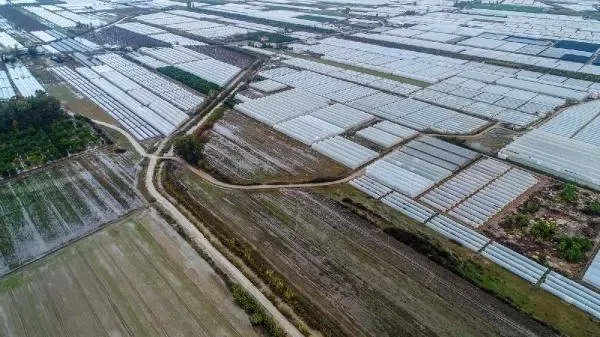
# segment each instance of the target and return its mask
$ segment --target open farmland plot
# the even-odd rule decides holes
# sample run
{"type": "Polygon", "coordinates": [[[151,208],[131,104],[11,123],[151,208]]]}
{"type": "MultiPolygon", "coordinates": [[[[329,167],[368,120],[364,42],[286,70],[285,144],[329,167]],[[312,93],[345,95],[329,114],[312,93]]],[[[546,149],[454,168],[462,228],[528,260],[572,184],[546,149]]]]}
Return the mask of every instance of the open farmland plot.
{"type": "Polygon", "coordinates": [[[122,46],[134,48],[136,49],[142,47],[168,47],[170,44],[150,37],[146,35],[144,35],[120,28],[116,26],[112,26],[99,30],[93,30],[83,35],[83,37],[101,45],[105,44],[122,46]]]}
{"type": "Polygon", "coordinates": [[[207,336],[256,336],[246,314],[235,305],[225,284],[208,264],[161,219],[149,211],[145,211],[130,220],[113,225],[46,258],[24,268],[0,281],[0,335],[8,337],[135,336],[207,336]]]}
{"type": "Polygon", "coordinates": [[[347,172],[343,167],[331,160],[259,122],[233,111],[227,111],[225,115],[205,136],[208,140],[204,148],[204,158],[209,171],[225,180],[241,184],[315,181],[339,178],[347,172]]]}
{"type": "Polygon", "coordinates": [[[68,241],[89,233],[101,225],[142,206],[143,202],[136,189],[136,179],[139,169],[134,162],[139,159],[131,152],[119,154],[104,151],[98,151],[73,160],[65,161],[27,175],[17,180],[5,181],[0,187],[0,272],[4,272],[59,247],[68,241]]]}
{"type": "Polygon", "coordinates": [[[164,184],[169,191],[177,191],[178,195],[206,225],[230,242],[248,241],[253,247],[260,247],[260,254],[268,263],[265,269],[273,268],[288,279],[288,283],[315,306],[303,308],[325,322],[319,327],[328,336],[488,336],[506,335],[517,336],[533,335],[552,336],[553,333],[521,315],[465,281],[383,234],[381,230],[326,198],[304,190],[284,190],[272,192],[247,192],[221,189],[200,182],[196,176],[188,171],[176,169],[168,173],[164,184]]]}
{"type": "Polygon", "coordinates": [[[41,23],[37,20],[31,16],[25,14],[18,9],[18,7],[14,7],[10,5],[4,5],[0,7],[0,15],[8,20],[17,27],[18,27],[27,31],[36,31],[49,29],[50,28],[41,23]]]}
{"type": "Polygon", "coordinates": [[[214,45],[206,45],[204,46],[195,46],[191,48],[211,57],[217,60],[228,63],[243,69],[247,67],[254,61],[254,57],[246,53],[244,53],[228,48],[220,46],[214,45]]]}

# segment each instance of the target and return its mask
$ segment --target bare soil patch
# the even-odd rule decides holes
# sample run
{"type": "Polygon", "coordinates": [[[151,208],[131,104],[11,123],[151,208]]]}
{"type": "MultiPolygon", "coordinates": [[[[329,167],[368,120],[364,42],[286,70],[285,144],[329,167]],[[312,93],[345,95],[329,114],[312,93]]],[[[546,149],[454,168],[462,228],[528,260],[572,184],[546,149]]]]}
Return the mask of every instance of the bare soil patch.
{"type": "Polygon", "coordinates": [[[205,132],[201,137],[206,137],[207,141],[203,151],[206,167],[211,173],[225,181],[238,184],[296,183],[326,181],[338,179],[348,174],[349,170],[306,146],[280,133],[268,126],[236,112],[230,110],[225,112],[224,117],[214,124],[211,130],[205,132]]]}

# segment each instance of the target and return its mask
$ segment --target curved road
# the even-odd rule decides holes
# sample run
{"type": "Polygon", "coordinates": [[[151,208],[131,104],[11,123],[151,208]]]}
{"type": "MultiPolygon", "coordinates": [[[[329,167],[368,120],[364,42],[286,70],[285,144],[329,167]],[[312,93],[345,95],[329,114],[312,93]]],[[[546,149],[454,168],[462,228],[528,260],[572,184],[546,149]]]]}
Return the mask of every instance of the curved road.
{"type": "MultiPolygon", "coordinates": [[[[158,160],[162,158],[153,154],[148,154],[138,141],[119,127],[106,123],[98,121],[93,122],[108,127],[121,133],[129,140],[139,154],[150,159],[145,179],[146,188],[151,196],[155,198],[157,203],[171,215],[176,220],[180,227],[191,240],[201,248],[218,267],[229,275],[233,281],[243,286],[265,309],[273,318],[282,329],[291,337],[303,337],[296,327],[266,298],[258,288],[219,251],[210,242],[178,209],[157,190],[153,180],[158,160]]],[[[166,138],[160,144],[156,153],[160,153],[165,143],[166,138]]]]}

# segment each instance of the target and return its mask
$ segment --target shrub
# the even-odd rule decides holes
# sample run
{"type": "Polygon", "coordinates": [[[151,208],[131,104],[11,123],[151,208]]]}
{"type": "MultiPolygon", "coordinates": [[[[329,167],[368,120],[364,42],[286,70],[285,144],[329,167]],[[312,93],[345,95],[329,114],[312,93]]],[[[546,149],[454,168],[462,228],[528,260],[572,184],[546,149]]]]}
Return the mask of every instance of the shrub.
{"type": "Polygon", "coordinates": [[[556,228],[556,223],[551,221],[541,220],[537,220],[533,225],[529,233],[534,236],[538,240],[546,240],[554,236],[556,228]]]}
{"type": "Polygon", "coordinates": [[[269,336],[276,337],[281,337],[286,336],[285,331],[280,327],[276,323],[271,316],[266,313],[263,308],[252,295],[250,295],[240,284],[232,284],[230,288],[233,296],[234,302],[240,306],[246,313],[250,315],[250,321],[252,325],[259,326],[265,329],[269,336]]]}
{"type": "Polygon", "coordinates": [[[560,237],[559,241],[558,250],[560,258],[569,262],[579,262],[584,258],[585,252],[589,250],[592,246],[592,242],[590,239],[583,237],[565,237],[560,237]]]}
{"type": "Polygon", "coordinates": [[[588,204],[586,208],[586,213],[593,215],[600,215],[600,202],[596,201],[593,201],[588,204]]]}
{"type": "Polygon", "coordinates": [[[502,222],[503,227],[509,230],[519,230],[528,227],[530,223],[530,219],[528,215],[523,213],[512,213],[506,216],[505,216],[502,222]]]}
{"type": "Polygon", "coordinates": [[[527,201],[521,208],[521,210],[525,213],[530,213],[528,214],[534,213],[538,211],[540,207],[536,202],[531,201],[527,201]]]}
{"type": "Polygon", "coordinates": [[[570,202],[574,201],[577,195],[576,187],[573,184],[569,183],[565,183],[563,186],[562,190],[560,195],[562,200],[569,202],[570,202]]]}

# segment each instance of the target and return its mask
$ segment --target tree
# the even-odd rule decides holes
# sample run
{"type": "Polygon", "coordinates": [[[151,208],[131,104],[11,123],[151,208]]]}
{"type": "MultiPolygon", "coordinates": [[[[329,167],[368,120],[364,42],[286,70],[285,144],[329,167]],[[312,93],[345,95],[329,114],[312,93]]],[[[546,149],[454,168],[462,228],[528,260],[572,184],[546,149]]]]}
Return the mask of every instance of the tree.
{"type": "Polygon", "coordinates": [[[174,150],[176,154],[182,158],[187,162],[192,165],[198,165],[198,163],[202,157],[203,143],[194,135],[185,135],[177,138],[174,144],[174,150]]]}

